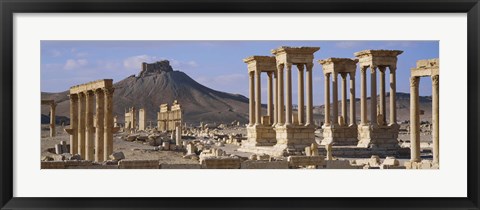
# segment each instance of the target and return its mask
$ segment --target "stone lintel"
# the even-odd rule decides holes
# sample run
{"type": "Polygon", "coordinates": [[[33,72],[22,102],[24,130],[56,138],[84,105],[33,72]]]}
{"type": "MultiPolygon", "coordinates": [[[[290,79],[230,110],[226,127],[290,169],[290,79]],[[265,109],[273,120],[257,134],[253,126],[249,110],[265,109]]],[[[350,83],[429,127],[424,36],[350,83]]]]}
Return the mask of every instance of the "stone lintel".
{"type": "Polygon", "coordinates": [[[416,68],[411,68],[411,76],[414,77],[419,77],[432,76],[439,75],[439,59],[437,58],[433,58],[435,59],[418,60],[416,64],[417,65],[416,68]]]}
{"type": "Polygon", "coordinates": [[[277,65],[280,64],[290,63],[293,64],[304,64],[313,63],[314,56],[313,54],[321,48],[319,47],[294,47],[282,46],[278,48],[271,50],[271,53],[275,55],[277,65]]]}
{"type": "Polygon", "coordinates": [[[256,72],[254,71],[259,70],[262,72],[275,72],[276,70],[276,61],[275,56],[251,56],[243,60],[246,64],[247,62],[248,72],[256,72]]]}
{"type": "Polygon", "coordinates": [[[161,104],[160,107],[160,111],[161,113],[166,112],[170,111],[169,110],[168,104],[166,102],[165,104],[161,104]]]}
{"type": "Polygon", "coordinates": [[[94,81],[79,85],[73,86],[70,89],[70,94],[76,94],[90,90],[93,90],[101,88],[111,88],[113,85],[113,80],[111,79],[101,79],[103,80],[98,80],[94,81]]]}
{"type": "Polygon", "coordinates": [[[360,66],[362,67],[367,66],[371,67],[373,66],[377,67],[384,66],[392,68],[396,68],[397,58],[397,56],[403,53],[403,51],[397,50],[365,50],[358,52],[354,53],[354,54],[359,60],[360,66]]]}
{"type": "Polygon", "coordinates": [[[41,105],[52,105],[50,106],[55,105],[56,105],[55,101],[53,100],[41,100],[41,105]]]}
{"type": "Polygon", "coordinates": [[[356,65],[358,61],[358,59],[343,58],[329,58],[322,60],[318,60],[318,61],[322,66],[324,74],[329,73],[354,73],[356,69],[356,65]]]}

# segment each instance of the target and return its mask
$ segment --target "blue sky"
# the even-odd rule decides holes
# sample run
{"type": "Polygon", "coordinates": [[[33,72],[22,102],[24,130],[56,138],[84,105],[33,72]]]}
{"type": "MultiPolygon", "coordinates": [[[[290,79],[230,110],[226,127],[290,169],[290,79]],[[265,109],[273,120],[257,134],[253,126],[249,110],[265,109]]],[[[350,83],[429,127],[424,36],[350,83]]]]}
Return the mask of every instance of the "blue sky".
{"type": "MultiPolygon", "coordinates": [[[[117,82],[133,74],[139,75],[141,62],[152,62],[165,59],[169,60],[174,69],[184,72],[201,84],[216,90],[248,96],[248,84],[247,65],[241,60],[252,55],[271,55],[270,50],[282,46],[314,46],[322,48],[315,55],[313,87],[314,101],[315,105],[323,104],[324,98],[324,79],[321,66],[317,61],[331,57],[354,58],[354,53],[366,49],[380,49],[401,50],[405,52],[398,57],[397,72],[397,92],[409,92],[409,86],[410,68],[415,67],[417,59],[439,58],[439,41],[434,41],[41,41],[41,92],[58,92],[67,90],[71,86],[99,79],[110,78],[117,82]]],[[[420,95],[431,95],[431,79],[423,78],[420,84],[420,95]]],[[[296,102],[296,91],[297,72],[295,67],[292,76],[293,98],[296,102]]],[[[262,74],[262,101],[266,102],[266,75],[262,74]]],[[[360,98],[360,74],[357,68],[356,96],[360,98]]],[[[367,84],[371,83],[367,79],[367,84]]]]}

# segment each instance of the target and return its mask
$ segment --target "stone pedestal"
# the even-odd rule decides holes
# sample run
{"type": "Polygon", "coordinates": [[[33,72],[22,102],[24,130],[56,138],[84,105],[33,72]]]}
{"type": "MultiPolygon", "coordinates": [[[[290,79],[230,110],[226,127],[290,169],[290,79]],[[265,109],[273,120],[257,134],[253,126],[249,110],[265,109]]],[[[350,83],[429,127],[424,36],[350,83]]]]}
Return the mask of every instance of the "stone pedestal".
{"type": "Polygon", "coordinates": [[[277,142],[275,146],[274,145],[274,150],[279,151],[286,151],[287,153],[297,151],[303,151],[305,147],[309,146],[313,143],[315,143],[315,133],[314,135],[315,130],[313,126],[301,126],[291,125],[287,126],[278,126],[274,128],[276,135],[277,142]]]}
{"type": "Polygon", "coordinates": [[[394,124],[392,125],[375,126],[365,125],[364,126],[360,125],[358,127],[358,135],[359,141],[357,146],[364,148],[400,148],[398,141],[399,125],[394,124]]]}
{"type": "Polygon", "coordinates": [[[242,147],[261,146],[272,146],[276,144],[276,134],[274,128],[270,126],[260,125],[253,125],[251,126],[247,126],[247,142],[243,144],[242,143],[242,147]]]}
{"type": "Polygon", "coordinates": [[[333,144],[335,146],[348,146],[357,145],[358,143],[358,133],[357,129],[358,129],[356,125],[344,126],[333,126],[329,125],[331,126],[324,126],[323,129],[323,139],[321,143],[321,145],[333,144]]]}

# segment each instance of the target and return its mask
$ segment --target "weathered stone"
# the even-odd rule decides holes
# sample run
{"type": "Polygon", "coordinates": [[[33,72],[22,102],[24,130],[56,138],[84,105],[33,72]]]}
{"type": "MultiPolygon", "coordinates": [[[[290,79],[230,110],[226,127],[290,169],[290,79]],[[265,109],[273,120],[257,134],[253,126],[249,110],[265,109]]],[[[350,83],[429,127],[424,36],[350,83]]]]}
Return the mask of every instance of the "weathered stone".
{"type": "Polygon", "coordinates": [[[120,160],[125,159],[125,156],[123,152],[115,152],[113,153],[109,156],[110,160],[115,160],[119,161],[120,160]]]}
{"type": "Polygon", "coordinates": [[[248,161],[243,161],[241,164],[241,169],[288,169],[289,164],[288,163],[287,161],[258,161],[246,160],[248,161]]]}
{"type": "Polygon", "coordinates": [[[159,161],[157,160],[126,160],[124,159],[119,161],[119,168],[122,169],[158,169],[159,167],[159,161]]]}

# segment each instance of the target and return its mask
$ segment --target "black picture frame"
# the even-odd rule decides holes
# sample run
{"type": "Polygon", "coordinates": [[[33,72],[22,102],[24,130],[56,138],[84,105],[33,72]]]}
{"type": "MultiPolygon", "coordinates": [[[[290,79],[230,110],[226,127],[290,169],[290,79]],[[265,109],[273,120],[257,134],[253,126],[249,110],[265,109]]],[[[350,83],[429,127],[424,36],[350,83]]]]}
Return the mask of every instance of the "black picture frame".
{"type": "Polygon", "coordinates": [[[479,113],[479,54],[479,21],[480,5],[478,0],[411,0],[407,1],[389,0],[380,1],[376,0],[339,0],[335,1],[327,0],[259,0],[255,1],[239,0],[223,1],[217,0],[86,0],[0,0],[1,16],[0,34],[1,38],[1,54],[0,58],[1,72],[0,97],[1,101],[0,152],[1,159],[0,170],[0,205],[2,209],[144,209],[375,209],[479,209],[479,134],[480,130],[478,125],[479,113]],[[257,13],[261,12],[272,13],[282,12],[293,13],[466,13],[468,29],[468,149],[468,185],[466,198],[355,198],[40,198],[13,197],[13,132],[13,111],[16,107],[13,103],[13,27],[13,14],[18,13],[206,13],[257,13]]]}

